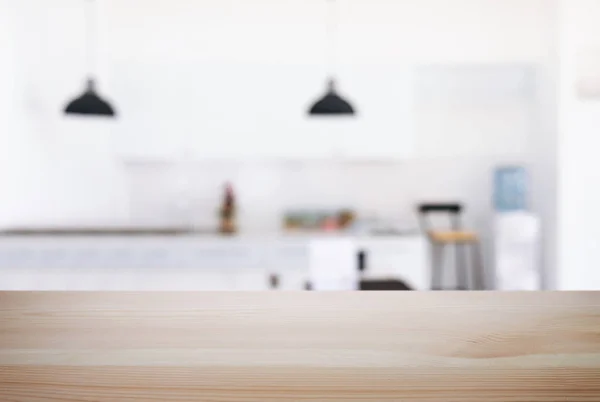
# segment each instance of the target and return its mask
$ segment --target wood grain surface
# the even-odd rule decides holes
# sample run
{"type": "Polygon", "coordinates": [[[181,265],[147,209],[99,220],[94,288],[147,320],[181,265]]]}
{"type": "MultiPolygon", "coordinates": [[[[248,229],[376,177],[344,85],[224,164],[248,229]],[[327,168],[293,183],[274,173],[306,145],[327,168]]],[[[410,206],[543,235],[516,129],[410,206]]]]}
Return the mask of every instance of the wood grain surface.
{"type": "Polygon", "coordinates": [[[600,293],[419,293],[415,292],[291,293],[0,293],[0,402],[115,401],[429,401],[459,402],[482,401],[501,402],[600,401],[600,293]]]}

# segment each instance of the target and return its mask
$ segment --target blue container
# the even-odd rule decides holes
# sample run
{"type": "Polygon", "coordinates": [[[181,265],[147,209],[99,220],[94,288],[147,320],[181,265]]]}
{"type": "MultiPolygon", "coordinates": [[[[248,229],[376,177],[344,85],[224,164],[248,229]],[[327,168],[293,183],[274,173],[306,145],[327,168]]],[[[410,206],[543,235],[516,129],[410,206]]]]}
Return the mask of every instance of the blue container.
{"type": "Polygon", "coordinates": [[[506,166],[496,168],[494,176],[494,209],[498,212],[503,212],[526,211],[528,208],[528,178],[526,168],[517,166],[506,166]]]}

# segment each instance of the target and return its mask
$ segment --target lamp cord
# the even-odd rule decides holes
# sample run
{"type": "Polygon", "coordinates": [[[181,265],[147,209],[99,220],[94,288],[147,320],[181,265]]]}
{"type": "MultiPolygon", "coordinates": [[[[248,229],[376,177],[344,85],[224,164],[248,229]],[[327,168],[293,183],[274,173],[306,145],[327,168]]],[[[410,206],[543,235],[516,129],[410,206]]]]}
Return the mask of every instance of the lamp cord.
{"type": "Polygon", "coordinates": [[[85,11],[86,35],[86,64],[88,79],[92,79],[96,74],[97,28],[96,0],[86,0],[85,11]]]}
{"type": "Polygon", "coordinates": [[[336,0],[327,0],[327,16],[326,25],[328,40],[327,59],[328,57],[328,78],[332,80],[337,69],[337,38],[338,16],[336,0]]]}

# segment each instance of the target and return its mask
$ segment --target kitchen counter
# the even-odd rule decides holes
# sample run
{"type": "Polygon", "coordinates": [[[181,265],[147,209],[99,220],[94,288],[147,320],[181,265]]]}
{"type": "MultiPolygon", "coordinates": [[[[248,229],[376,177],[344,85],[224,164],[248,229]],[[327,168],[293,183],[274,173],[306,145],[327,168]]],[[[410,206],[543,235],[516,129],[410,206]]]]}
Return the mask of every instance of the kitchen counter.
{"type": "Polygon", "coordinates": [[[180,227],[108,227],[102,228],[96,227],[82,228],[16,228],[0,230],[0,237],[102,237],[107,236],[128,237],[177,236],[210,238],[235,239],[254,239],[258,238],[265,239],[290,239],[324,237],[366,237],[391,238],[413,236],[419,233],[414,231],[390,233],[380,233],[355,235],[350,232],[333,232],[287,231],[271,233],[259,233],[243,232],[231,235],[219,233],[216,229],[212,230],[208,229],[203,230],[180,227]]]}
{"type": "Polygon", "coordinates": [[[42,236],[135,236],[184,236],[204,234],[216,234],[216,232],[200,232],[184,228],[147,228],[116,227],[112,228],[20,228],[8,229],[0,231],[0,236],[17,236],[22,237],[27,236],[31,237],[42,236]]]}
{"type": "Polygon", "coordinates": [[[462,293],[419,292],[369,293],[154,293],[0,292],[0,332],[0,400],[13,402],[90,401],[199,401],[206,400],[239,402],[280,401],[383,401],[430,402],[453,401],[485,402],[489,401],[574,402],[597,401],[600,394],[600,293],[589,292],[501,293],[490,292],[462,293]]]}
{"type": "Polygon", "coordinates": [[[429,270],[427,241],[421,236],[342,236],[334,234],[291,234],[287,235],[265,234],[245,234],[231,237],[194,232],[153,231],[138,235],[130,231],[102,231],[102,236],[91,235],[98,230],[82,232],[69,230],[55,236],[43,231],[29,232],[6,232],[0,239],[0,290],[264,290],[268,289],[269,276],[274,274],[280,277],[281,288],[285,290],[302,290],[309,279],[309,245],[314,239],[348,237],[354,240],[357,248],[367,252],[367,276],[378,278],[394,278],[406,281],[413,289],[429,289],[429,270]]]}

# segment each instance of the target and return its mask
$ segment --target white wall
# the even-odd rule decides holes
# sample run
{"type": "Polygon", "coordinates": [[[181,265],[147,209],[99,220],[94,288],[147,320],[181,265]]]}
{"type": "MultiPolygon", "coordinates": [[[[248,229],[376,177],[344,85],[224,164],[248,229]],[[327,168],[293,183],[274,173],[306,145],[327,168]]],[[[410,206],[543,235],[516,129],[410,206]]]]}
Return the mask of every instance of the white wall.
{"type": "Polygon", "coordinates": [[[14,67],[12,75],[3,77],[13,85],[12,93],[3,93],[13,111],[5,113],[9,124],[3,135],[1,150],[7,154],[2,161],[8,173],[6,193],[18,195],[12,207],[3,210],[2,223],[8,225],[82,224],[124,219],[128,210],[124,189],[119,188],[119,176],[112,146],[111,125],[95,122],[88,123],[63,119],[61,112],[67,99],[81,89],[82,75],[72,73],[71,68],[78,70],[83,60],[82,46],[63,49],[59,33],[73,33],[73,41],[83,44],[81,32],[68,30],[70,20],[81,15],[81,2],[18,2],[3,0],[1,14],[10,21],[3,27],[11,39],[12,51],[5,60],[14,67]]]}
{"type": "Polygon", "coordinates": [[[558,261],[558,249],[559,245],[557,215],[558,217],[558,176],[559,172],[558,149],[559,143],[558,138],[560,63],[560,26],[561,22],[559,0],[548,0],[545,5],[549,7],[547,17],[549,26],[547,32],[551,44],[548,50],[547,60],[540,72],[539,80],[540,84],[538,95],[539,106],[536,120],[539,127],[529,139],[529,147],[531,162],[532,190],[532,208],[541,218],[541,242],[543,246],[541,260],[543,273],[542,288],[549,290],[557,289],[559,285],[557,273],[558,261]]]}
{"type": "Polygon", "coordinates": [[[599,75],[597,68],[592,70],[591,80],[579,81],[579,73],[589,70],[588,62],[593,69],[600,59],[600,28],[597,23],[600,16],[600,3],[593,0],[570,0],[562,2],[562,18],[560,88],[559,162],[560,166],[559,187],[559,268],[558,272],[560,288],[566,290],[600,290],[600,252],[600,232],[597,223],[600,218],[600,193],[597,189],[599,166],[597,151],[599,145],[598,128],[600,124],[600,105],[597,99],[579,99],[577,91],[580,84],[597,91],[599,75]]]}
{"type": "MultiPolygon", "coordinates": [[[[219,120],[205,119],[195,103],[176,103],[189,84],[180,77],[202,76],[207,66],[274,64],[301,65],[319,69],[325,52],[322,0],[233,0],[229,1],[99,0],[101,34],[97,68],[102,92],[110,96],[123,113],[123,119],[115,125],[75,122],[63,118],[59,112],[65,101],[80,90],[85,69],[82,0],[24,0],[17,2],[5,0],[2,7],[16,18],[13,64],[16,70],[21,118],[12,122],[1,141],[15,167],[5,179],[6,188],[20,188],[18,200],[4,207],[4,224],[78,223],[116,223],[128,220],[129,177],[118,155],[149,154],[174,155],[185,141],[198,153],[211,143],[210,133],[218,130],[219,120]]],[[[278,162],[245,164],[208,162],[198,164],[194,192],[199,195],[197,220],[210,220],[222,180],[233,178],[240,194],[247,228],[273,227],[273,211],[298,204],[352,202],[362,210],[378,209],[387,215],[410,216],[414,202],[424,199],[462,199],[469,205],[469,220],[479,228],[487,230],[491,198],[491,168],[497,163],[524,163],[534,170],[534,206],[551,226],[553,215],[553,118],[542,117],[539,130],[533,130],[525,139],[513,133],[482,133],[486,140],[460,128],[446,133],[417,122],[428,122],[426,111],[417,120],[411,157],[392,164],[344,164],[307,161],[301,165],[278,162]]],[[[398,66],[399,70],[420,64],[471,63],[537,63],[541,76],[538,89],[550,101],[540,106],[544,116],[553,116],[554,2],[543,0],[340,0],[339,62],[342,75],[347,64],[398,66]]],[[[306,93],[316,96],[322,88],[320,78],[306,93]]],[[[268,132],[274,143],[281,139],[281,132],[268,132]]],[[[135,174],[137,182],[147,180],[148,173],[135,174]]],[[[135,210],[152,210],[149,201],[135,210]]],[[[193,100],[212,95],[198,92],[193,100]]],[[[155,216],[167,207],[147,213],[155,216]]],[[[229,121],[237,117],[218,115],[229,121]]],[[[227,76],[213,79],[227,82],[227,76]]]]}

